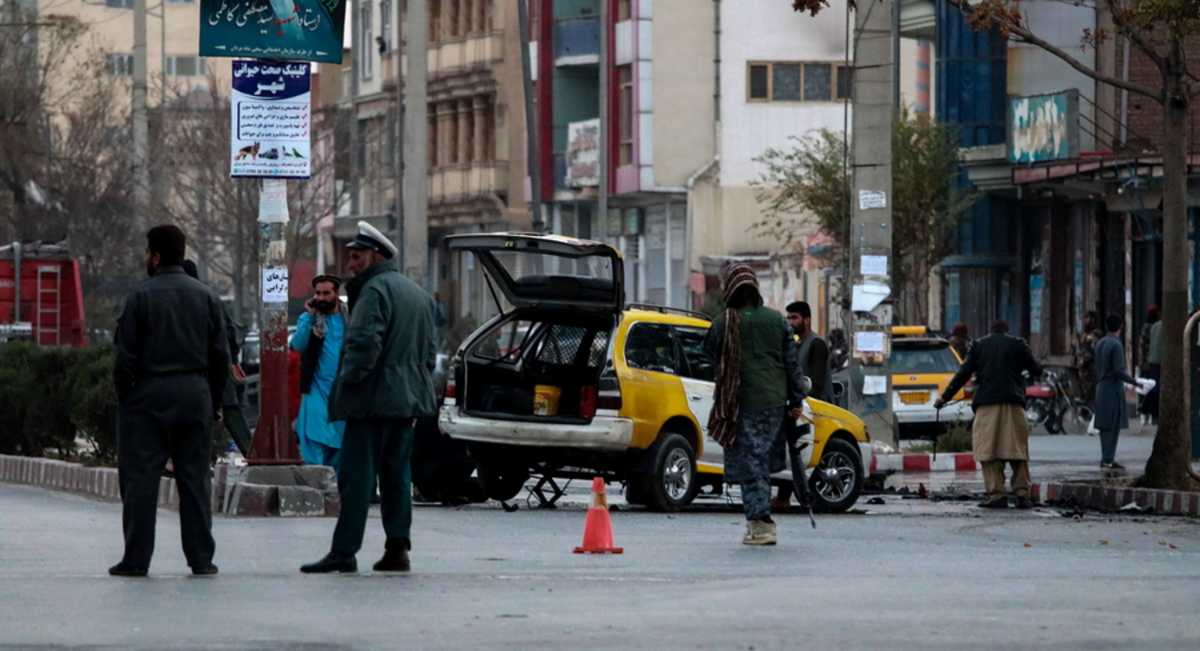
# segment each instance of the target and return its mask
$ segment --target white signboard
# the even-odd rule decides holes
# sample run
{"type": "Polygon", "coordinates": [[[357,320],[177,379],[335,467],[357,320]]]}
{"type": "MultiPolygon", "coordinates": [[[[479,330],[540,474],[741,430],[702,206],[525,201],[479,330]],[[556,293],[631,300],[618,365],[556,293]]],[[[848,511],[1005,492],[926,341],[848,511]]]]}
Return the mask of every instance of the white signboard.
{"type": "Polygon", "coordinates": [[[882,191],[859,190],[859,210],[882,209],[887,207],[886,193],[882,191]]]}
{"type": "Polygon", "coordinates": [[[599,140],[600,122],[598,118],[579,122],[568,123],[568,134],[565,183],[568,187],[591,187],[599,185],[599,140]]]}
{"type": "Polygon", "coordinates": [[[863,389],[862,393],[865,395],[879,395],[887,393],[887,376],[879,375],[865,375],[863,379],[863,389]]]}
{"type": "Polygon", "coordinates": [[[264,303],[284,303],[288,302],[289,284],[289,271],[287,267],[262,267],[262,299],[264,303]]]}
{"type": "Polygon", "coordinates": [[[852,311],[857,312],[871,312],[890,295],[890,288],[886,285],[875,283],[863,283],[865,284],[855,285],[852,289],[852,311]]]}
{"type": "Polygon", "coordinates": [[[233,60],[232,65],[231,126],[231,177],[264,177],[305,179],[311,177],[311,66],[307,63],[290,63],[256,60],[233,60]]]}
{"type": "Polygon", "coordinates": [[[862,255],[860,259],[860,269],[862,275],[886,276],[888,272],[887,269],[888,257],[881,255],[862,255]]]}
{"type": "Polygon", "coordinates": [[[855,332],[855,351],[861,353],[880,353],[884,352],[885,346],[884,332],[855,332]]]}

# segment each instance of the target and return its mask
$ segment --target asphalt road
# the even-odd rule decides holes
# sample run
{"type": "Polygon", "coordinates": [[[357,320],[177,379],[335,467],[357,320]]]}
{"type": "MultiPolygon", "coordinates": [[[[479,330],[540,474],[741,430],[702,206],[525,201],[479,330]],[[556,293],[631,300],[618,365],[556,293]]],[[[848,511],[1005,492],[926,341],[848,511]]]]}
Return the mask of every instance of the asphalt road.
{"type": "MultiPolygon", "coordinates": [[[[1088,516],[1076,521],[1049,509],[981,514],[967,505],[894,499],[863,514],[821,518],[816,532],[799,516],[780,517],[781,545],[775,548],[743,548],[739,513],[721,503],[674,516],[624,510],[612,515],[623,556],[593,557],[570,554],[579,539],[584,514],[580,506],[506,513],[494,507],[417,508],[412,573],[407,576],[301,576],[297,566],[325,553],[333,523],[327,519],[215,520],[220,577],[191,578],[182,559],[175,513],[160,511],[158,550],[150,579],[113,579],[104,572],[121,554],[118,505],[0,483],[0,645],[14,648],[76,646],[123,648],[480,649],[486,648],[941,649],[987,648],[1200,649],[1200,523],[1179,519],[1088,516]]],[[[383,547],[379,522],[373,517],[359,565],[366,571],[383,547]]]]}

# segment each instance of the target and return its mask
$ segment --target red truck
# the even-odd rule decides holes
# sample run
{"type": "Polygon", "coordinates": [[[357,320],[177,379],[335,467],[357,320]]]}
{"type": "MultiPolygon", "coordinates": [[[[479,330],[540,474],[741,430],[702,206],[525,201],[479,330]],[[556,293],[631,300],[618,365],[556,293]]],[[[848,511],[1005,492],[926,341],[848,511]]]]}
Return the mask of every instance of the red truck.
{"type": "Polygon", "coordinates": [[[65,243],[25,242],[0,246],[0,341],[25,340],[46,346],[85,347],[87,343],[79,261],[70,255],[65,243]]]}

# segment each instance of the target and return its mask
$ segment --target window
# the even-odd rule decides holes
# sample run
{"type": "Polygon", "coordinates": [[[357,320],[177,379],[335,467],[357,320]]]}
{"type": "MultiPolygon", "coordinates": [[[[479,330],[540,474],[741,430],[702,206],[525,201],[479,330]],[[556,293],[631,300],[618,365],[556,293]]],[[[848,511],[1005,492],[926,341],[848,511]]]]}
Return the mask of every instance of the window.
{"type": "Polygon", "coordinates": [[[438,152],[438,134],[436,112],[435,105],[430,104],[428,108],[428,144],[429,166],[431,170],[435,168],[440,164],[440,160],[438,152]]]}
{"type": "Polygon", "coordinates": [[[853,67],[840,64],[837,68],[836,100],[850,99],[852,95],[853,83],[853,67]]]}
{"type": "Polygon", "coordinates": [[[379,4],[380,14],[380,34],[377,39],[380,54],[384,54],[388,52],[390,48],[392,30],[391,21],[391,0],[381,0],[379,4]]]}
{"type": "Polygon", "coordinates": [[[631,0],[618,0],[617,7],[616,18],[617,22],[628,20],[632,18],[632,4],[631,0]]]}
{"type": "Polygon", "coordinates": [[[752,100],[769,100],[768,64],[751,64],[749,67],[749,98],[752,100]]]}
{"type": "Polygon", "coordinates": [[[619,149],[619,165],[629,165],[633,163],[634,120],[635,116],[633,94],[632,64],[618,67],[618,92],[619,120],[618,127],[619,149]]]}
{"type": "Polygon", "coordinates": [[[115,76],[131,76],[133,71],[133,56],[130,54],[121,54],[107,53],[105,60],[105,72],[110,75],[115,76]]]}
{"type": "Polygon", "coordinates": [[[747,65],[747,101],[762,102],[830,101],[848,99],[852,85],[852,68],[827,62],[754,62],[747,65]]]}
{"type": "Polygon", "coordinates": [[[167,4],[192,4],[197,0],[166,0],[167,4]]]}
{"type": "Polygon", "coordinates": [[[168,56],[167,61],[167,74],[174,76],[196,76],[201,74],[201,67],[199,58],[195,56],[168,56]]]}
{"type": "Polygon", "coordinates": [[[372,45],[374,43],[372,25],[372,6],[369,2],[362,5],[360,20],[360,44],[359,51],[360,79],[367,80],[372,79],[374,55],[372,45]]]}
{"type": "Polygon", "coordinates": [[[625,355],[627,364],[632,368],[650,371],[675,374],[679,366],[676,345],[669,326],[657,324],[636,324],[631,330],[626,341],[625,355]]]}
{"type": "Polygon", "coordinates": [[[104,4],[108,7],[113,8],[120,8],[131,9],[134,3],[133,0],[105,0],[104,4]]]}
{"type": "Polygon", "coordinates": [[[441,0],[430,0],[428,4],[428,18],[429,22],[428,33],[428,39],[430,43],[435,43],[440,40],[439,28],[441,23],[440,16],[441,0]]]}
{"type": "Polygon", "coordinates": [[[445,26],[444,35],[448,38],[452,38],[459,36],[459,0],[444,0],[444,16],[445,26]]]}
{"type": "Polygon", "coordinates": [[[711,357],[704,348],[704,343],[707,333],[706,329],[698,328],[676,327],[675,334],[680,346],[684,361],[683,375],[689,378],[711,382],[715,380],[715,365],[711,357]]]}
{"type": "Polygon", "coordinates": [[[492,19],[491,12],[491,6],[492,0],[477,0],[477,31],[485,34],[491,32],[491,23],[492,19]]]}

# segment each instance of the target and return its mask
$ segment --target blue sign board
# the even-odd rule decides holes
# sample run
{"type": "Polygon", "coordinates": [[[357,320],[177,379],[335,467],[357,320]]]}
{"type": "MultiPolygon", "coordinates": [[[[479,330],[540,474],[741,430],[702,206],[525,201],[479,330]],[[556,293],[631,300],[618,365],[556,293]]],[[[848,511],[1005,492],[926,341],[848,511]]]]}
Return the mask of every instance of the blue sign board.
{"type": "Polygon", "coordinates": [[[1025,97],[1010,97],[1008,115],[1008,158],[1011,163],[1033,163],[1076,158],[1079,154],[1079,99],[1077,90],[1072,89],[1059,93],[1025,97]]]}
{"type": "Polygon", "coordinates": [[[201,0],[199,55],[209,57],[255,58],[336,63],[342,62],[346,0],[201,0]]]}

